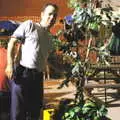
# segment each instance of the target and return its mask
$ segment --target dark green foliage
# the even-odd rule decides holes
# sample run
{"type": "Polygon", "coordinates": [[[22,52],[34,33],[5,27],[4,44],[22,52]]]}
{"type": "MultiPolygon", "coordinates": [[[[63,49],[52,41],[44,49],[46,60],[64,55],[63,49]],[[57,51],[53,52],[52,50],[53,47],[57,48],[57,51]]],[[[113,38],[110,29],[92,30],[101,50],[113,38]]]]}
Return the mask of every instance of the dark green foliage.
{"type": "Polygon", "coordinates": [[[0,46],[4,48],[7,48],[8,40],[0,39],[0,46]]]}
{"type": "Polygon", "coordinates": [[[58,110],[56,110],[54,117],[55,120],[110,120],[107,116],[106,118],[107,111],[106,107],[103,105],[92,99],[86,99],[88,100],[84,101],[84,104],[75,104],[74,101],[73,101],[69,99],[65,100],[62,100],[59,105],[58,110]]]}

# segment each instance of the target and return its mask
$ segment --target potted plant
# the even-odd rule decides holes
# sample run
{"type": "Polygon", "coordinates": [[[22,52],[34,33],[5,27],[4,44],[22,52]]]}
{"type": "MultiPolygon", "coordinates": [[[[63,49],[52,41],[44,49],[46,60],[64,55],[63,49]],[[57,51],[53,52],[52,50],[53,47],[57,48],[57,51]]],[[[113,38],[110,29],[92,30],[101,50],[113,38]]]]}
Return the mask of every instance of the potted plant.
{"type": "MultiPolygon", "coordinates": [[[[96,37],[93,31],[94,29],[95,31],[98,29],[97,26],[101,20],[100,18],[99,20],[100,16],[96,16],[92,10],[89,14],[88,11],[88,10],[85,5],[83,8],[78,8],[80,7],[78,2],[76,1],[78,0],[70,0],[70,1],[75,9],[75,10],[72,16],[72,24],[69,32],[69,29],[67,29],[67,33],[65,30],[65,37],[68,38],[70,37],[73,38],[72,41],[68,40],[68,44],[61,44],[61,46],[64,50],[63,56],[63,60],[67,66],[66,71],[66,79],[62,82],[58,88],[60,89],[61,88],[64,86],[69,86],[69,82],[73,82],[75,86],[76,90],[75,98],[73,99],[69,99],[61,100],[57,110],[56,111],[53,118],[55,119],[53,120],[109,120],[111,119],[107,117],[107,109],[106,107],[101,101],[94,97],[88,96],[86,99],[84,96],[84,87],[85,83],[89,77],[90,76],[95,73],[91,69],[91,64],[89,60],[89,53],[92,49],[93,50],[96,52],[99,59],[98,60],[99,64],[104,64],[102,63],[109,65],[108,59],[106,58],[110,57],[108,52],[105,47],[98,46],[96,47],[92,47],[91,44],[93,37],[96,37]],[[80,39],[80,38],[75,36],[75,35],[79,35],[75,33],[77,29],[81,30],[81,28],[85,28],[84,32],[85,36],[89,37],[90,39],[88,42],[87,50],[86,55],[84,60],[81,59],[78,53],[77,56],[73,56],[73,54],[71,54],[71,49],[72,47],[76,47],[78,51],[78,39],[80,39]],[[94,23],[96,22],[96,17],[98,21],[97,20],[98,23],[94,23]],[[82,18],[79,14],[83,15],[83,17],[82,18]],[[90,31],[91,28],[92,32],[90,31]]],[[[85,3],[87,2],[89,1],[85,1],[85,3]]],[[[84,1],[81,2],[84,3],[84,1]]]]}

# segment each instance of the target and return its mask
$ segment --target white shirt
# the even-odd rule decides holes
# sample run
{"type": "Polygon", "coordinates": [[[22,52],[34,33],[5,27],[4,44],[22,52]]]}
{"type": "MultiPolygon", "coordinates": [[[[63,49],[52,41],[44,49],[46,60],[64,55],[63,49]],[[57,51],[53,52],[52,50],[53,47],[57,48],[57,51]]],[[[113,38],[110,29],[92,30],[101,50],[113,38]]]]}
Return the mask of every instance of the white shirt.
{"type": "Polygon", "coordinates": [[[13,34],[13,35],[11,36],[16,37],[23,43],[22,46],[21,51],[22,53],[20,63],[22,65],[25,67],[38,69],[39,71],[43,71],[45,67],[45,62],[48,55],[48,51],[51,49],[52,45],[52,40],[50,39],[52,39],[50,35],[49,35],[50,33],[39,25],[40,24],[34,23],[30,20],[23,22],[16,30],[13,34]]]}

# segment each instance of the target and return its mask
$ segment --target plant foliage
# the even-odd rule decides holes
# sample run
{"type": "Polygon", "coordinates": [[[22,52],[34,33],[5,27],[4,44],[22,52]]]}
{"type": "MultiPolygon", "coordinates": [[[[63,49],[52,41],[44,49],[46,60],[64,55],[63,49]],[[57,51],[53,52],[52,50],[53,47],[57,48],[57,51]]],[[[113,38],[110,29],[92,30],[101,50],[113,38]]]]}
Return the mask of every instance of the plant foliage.
{"type": "Polygon", "coordinates": [[[67,86],[68,87],[70,82],[75,84],[76,91],[74,100],[64,100],[60,102],[58,109],[55,114],[55,116],[54,116],[56,120],[110,120],[110,118],[106,117],[107,115],[107,109],[105,105],[104,104],[100,104],[95,98],[89,98],[85,100],[83,92],[84,92],[84,86],[89,77],[95,74],[95,72],[91,67],[91,63],[89,59],[89,54],[92,50],[96,53],[97,57],[97,65],[105,65],[109,66],[110,65],[110,61],[111,59],[110,54],[106,46],[104,46],[104,42],[103,40],[99,40],[99,44],[92,46],[91,41],[92,43],[92,39],[96,39],[98,37],[99,33],[99,27],[102,22],[102,18],[101,16],[96,14],[93,9],[81,6],[80,5],[84,3],[91,2],[87,0],[69,0],[68,3],[69,7],[73,8],[74,10],[73,14],[71,16],[72,19],[66,30],[59,32],[64,35],[65,39],[68,41],[64,44],[58,40],[54,40],[56,48],[63,51],[62,58],[63,56],[63,64],[65,64],[65,68],[66,72],[65,74],[66,78],[59,86],[58,88],[60,89],[65,86],[67,86]],[[82,39],[79,36],[79,32],[81,37],[82,34],[85,35],[85,39],[88,40],[89,38],[88,45],[86,51],[86,55],[84,59],[81,59],[81,57],[78,53],[78,48],[79,46],[78,41],[82,39]],[[75,48],[77,49],[76,51],[71,51],[75,48]]]}

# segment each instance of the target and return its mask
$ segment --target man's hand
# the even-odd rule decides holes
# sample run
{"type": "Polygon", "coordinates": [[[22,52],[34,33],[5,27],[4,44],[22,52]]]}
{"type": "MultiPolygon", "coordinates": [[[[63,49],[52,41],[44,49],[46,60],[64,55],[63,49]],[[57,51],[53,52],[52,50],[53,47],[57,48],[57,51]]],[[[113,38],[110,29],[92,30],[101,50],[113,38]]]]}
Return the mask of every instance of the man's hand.
{"type": "Polygon", "coordinates": [[[11,81],[13,74],[13,66],[14,65],[11,64],[7,65],[7,66],[5,70],[5,72],[9,80],[10,79],[11,81]]]}

